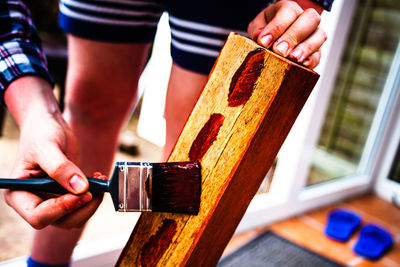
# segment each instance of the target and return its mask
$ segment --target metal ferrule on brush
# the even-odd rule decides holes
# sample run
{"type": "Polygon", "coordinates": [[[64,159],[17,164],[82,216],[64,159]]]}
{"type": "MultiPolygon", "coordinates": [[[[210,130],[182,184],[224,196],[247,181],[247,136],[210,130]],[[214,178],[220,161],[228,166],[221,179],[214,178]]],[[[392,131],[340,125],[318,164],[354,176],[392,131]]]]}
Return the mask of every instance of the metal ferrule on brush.
{"type": "Polygon", "coordinates": [[[152,166],[150,163],[136,162],[117,162],[118,170],[118,180],[120,185],[124,185],[119,187],[118,202],[118,211],[151,211],[152,209],[151,195],[152,175],[152,166]]]}

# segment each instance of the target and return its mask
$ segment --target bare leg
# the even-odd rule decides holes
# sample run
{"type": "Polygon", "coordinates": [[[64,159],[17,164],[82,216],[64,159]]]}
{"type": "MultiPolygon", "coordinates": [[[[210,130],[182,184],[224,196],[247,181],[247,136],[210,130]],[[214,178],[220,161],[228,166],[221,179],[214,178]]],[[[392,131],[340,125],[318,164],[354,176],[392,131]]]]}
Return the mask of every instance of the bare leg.
{"type": "Polygon", "coordinates": [[[165,111],[166,127],[166,143],[164,149],[164,154],[163,158],[167,159],[175,144],[184,126],[186,121],[190,114],[207,80],[207,76],[184,69],[173,63],[172,67],[166,99],[165,111]]]}
{"type": "MultiPolygon", "coordinates": [[[[117,146],[119,133],[131,110],[136,102],[137,94],[137,84],[148,54],[150,44],[114,44],[91,41],[69,36],[69,62],[66,89],[66,96],[65,117],[81,144],[81,162],[80,166],[85,174],[90,175],[97,170],[108,176],[117,146]]],[[[31,255],[33,259],[43,263],[56,264],[64,264],[69,262],[72,251],[82,232],[83,228],[65,230],[50,226],[35,233],[34,242],[31,255]]]]}

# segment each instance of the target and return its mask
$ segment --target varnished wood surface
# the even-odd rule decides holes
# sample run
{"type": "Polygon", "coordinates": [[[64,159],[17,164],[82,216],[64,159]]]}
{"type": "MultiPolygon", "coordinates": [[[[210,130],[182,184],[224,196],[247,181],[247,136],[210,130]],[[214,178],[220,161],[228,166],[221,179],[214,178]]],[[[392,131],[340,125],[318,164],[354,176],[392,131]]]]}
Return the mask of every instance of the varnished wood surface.
{"type": "Polygon", "coordinates": [[[363,196],[314,211],[277,223],[269,227],[262,227],[246,233],[241,234],[232,238],[224,252],[224,256],[229,254],[254,238],[261,233],[267,230],[271,230],[285,238],[291,241],[333,260],[348,266],[365,267],[376,267],[380,266],[385,267],[393,267],[400,266],[400,210],[384,200],[372,195],[363,196]],[[371,261],[363,258],[353,252],[353,248],[358,239],[358,232],[355,233],[349,241],[344,243],[336,242],[325,237],[323,232],[326,224],[327,216],[328,212],[336,208],[344,208],[352,210],[357,213],[362,217],[363,223],[376,223],[386,228],[393,234],[395,241],[395,245],[384,257],[377,261],[371,261]]]}
{"type": "Polygon", "coordinates": [[[202,168],[202,191],[200,213],[196,216],[161,213],[146,213],[142,214],[117,264],[121,266],[212,266],[216,264],[241,219],[251,200],[264,178],[289,131],[318,78],[315,72],[293,63],[262,48],[252,41],[231,33],[222,51],[203,91],[176,144],[168,161],[200,160],[202,168]]]}

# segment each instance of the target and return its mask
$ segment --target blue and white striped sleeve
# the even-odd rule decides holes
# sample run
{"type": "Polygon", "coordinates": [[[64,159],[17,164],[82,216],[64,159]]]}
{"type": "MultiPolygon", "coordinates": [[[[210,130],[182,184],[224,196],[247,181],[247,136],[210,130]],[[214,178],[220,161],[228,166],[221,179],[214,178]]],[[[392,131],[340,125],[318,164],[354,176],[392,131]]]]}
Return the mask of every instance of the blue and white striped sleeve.
{"type": "Polygon", "coordinates": [[[30,12],[25,3],[21,0],[0,0],[0,101],[3,101],[4,92],[11,82],[22,76],[31,75],[39,76],[54,84],[48,72],[46,60],[41,48],[41,42],[39,38],[35,27],[31,19],[30,12]]]}

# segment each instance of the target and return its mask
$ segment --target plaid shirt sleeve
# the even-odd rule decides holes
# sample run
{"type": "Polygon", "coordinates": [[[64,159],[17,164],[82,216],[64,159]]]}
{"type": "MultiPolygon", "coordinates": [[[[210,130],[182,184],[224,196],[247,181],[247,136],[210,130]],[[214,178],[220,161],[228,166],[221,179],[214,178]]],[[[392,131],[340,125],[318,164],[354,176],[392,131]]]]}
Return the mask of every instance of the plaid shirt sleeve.
{"type": "Polygon", "coordinates": [[[22,0],[0,0],[0,101],[3,101],[4,92],[11,82],[20,77],[27,75],[35,75],[43,78],[53,85],[53,81],[48,72],[46,60],[41,48],[41,43],[35,27],[31,19],[30,11],[22,0]]]}

